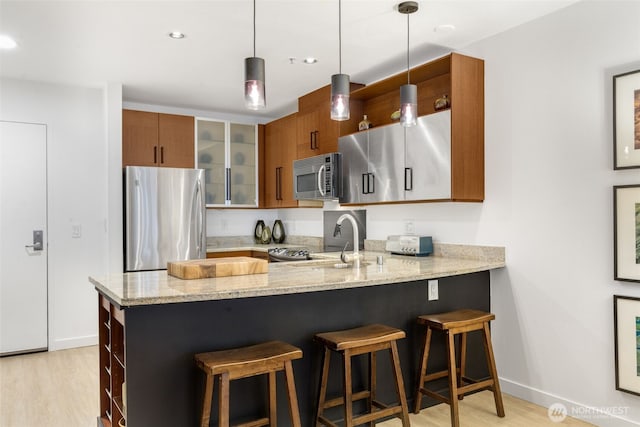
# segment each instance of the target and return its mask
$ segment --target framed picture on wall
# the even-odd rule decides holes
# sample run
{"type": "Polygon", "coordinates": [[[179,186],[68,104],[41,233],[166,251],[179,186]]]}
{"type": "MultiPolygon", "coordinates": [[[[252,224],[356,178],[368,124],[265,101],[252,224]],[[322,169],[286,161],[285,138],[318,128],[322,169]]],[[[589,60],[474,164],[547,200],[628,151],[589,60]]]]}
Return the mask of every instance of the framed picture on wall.
{"type": "Polygon", "coordinates": [[[615,375],[616,389],[622,391],[640,396],[640,298],[614,295],[614,327],[615,349],[615,375]]]}
{"type": "Polygon", "coordinates": [[[640,282],[640,184],[630,185],[614,186],[614,280],[640,282]]]}
{"type": "Polygon", "coordinates": [[[613,76],[613,102],[614,134],[614,169],[640,168],[640,70],[635,70],[630,72],[613,76]]]}

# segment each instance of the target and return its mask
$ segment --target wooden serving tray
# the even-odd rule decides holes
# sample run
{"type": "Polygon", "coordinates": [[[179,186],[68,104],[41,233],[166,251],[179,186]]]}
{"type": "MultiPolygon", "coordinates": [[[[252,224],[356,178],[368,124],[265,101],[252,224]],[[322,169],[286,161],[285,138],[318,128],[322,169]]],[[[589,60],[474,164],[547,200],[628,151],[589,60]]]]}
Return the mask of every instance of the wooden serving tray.
{"type": "Polygon", "coordinates": [[[268,261],[266,260],[249,257],[224,257],[222,258],[216,258],[169,262],[167,264],[167,270],[169,275],[183,279],[196,279],[221,277],[241,275],[259,274],[268,272],[268,261]]]}

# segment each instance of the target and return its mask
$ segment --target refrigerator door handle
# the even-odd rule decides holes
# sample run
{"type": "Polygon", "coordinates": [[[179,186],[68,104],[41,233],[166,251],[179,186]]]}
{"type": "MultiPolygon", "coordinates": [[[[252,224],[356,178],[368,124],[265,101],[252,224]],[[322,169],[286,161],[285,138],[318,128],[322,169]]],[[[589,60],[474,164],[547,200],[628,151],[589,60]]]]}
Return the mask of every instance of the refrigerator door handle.
{"type": "Polygon", "coordinates": [[[202,194],[202,189],[203,185],[201,180],[197,180],[195,191],[195,195],[194,199],[195,203],[196,223],[199,229],[196,230],[196,235],[198,240],[196,245],[196,249],[198,254],[203,255],[203,243],[205,239],[204,234],[204,226],[203,213],[201,207],[203,205],[202,194]]]}

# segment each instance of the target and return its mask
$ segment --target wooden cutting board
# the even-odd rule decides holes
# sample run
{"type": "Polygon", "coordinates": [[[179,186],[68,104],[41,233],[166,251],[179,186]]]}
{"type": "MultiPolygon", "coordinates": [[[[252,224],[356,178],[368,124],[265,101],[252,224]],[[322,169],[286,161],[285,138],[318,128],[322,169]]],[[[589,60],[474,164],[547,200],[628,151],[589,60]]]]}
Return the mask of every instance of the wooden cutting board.
{"type": "Polygon", "coordinates": [[[200,259],[196,260],[167,262],[167,270],[169,275],[183,279],[193,279],[210,278],[243,275],[266,273],[268,272],[268,261],[266,260],[249,257],[224,257],[222,258],[200,259]]]}

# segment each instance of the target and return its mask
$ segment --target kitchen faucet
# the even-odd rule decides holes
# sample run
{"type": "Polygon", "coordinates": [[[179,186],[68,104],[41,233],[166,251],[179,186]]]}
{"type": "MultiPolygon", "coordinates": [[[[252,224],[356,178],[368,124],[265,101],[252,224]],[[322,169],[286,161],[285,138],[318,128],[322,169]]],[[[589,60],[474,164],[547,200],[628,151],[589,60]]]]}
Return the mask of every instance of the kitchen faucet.
{"type": "MultiPolygon", "coordinates": [[[[341,225],[344,220],[347,219],[351,222],[353,230],[353,235],[354,241],[353,248],[354,246],[353,257],[353,263],[354,268],[360,268],[359,245],[359,241],[358,226],[356,221],[354,217],[350,214],[343,214],[338,218],[334,232],[334,237],[341,234],[341,225]]],[[[347,247],[348,241],[342,252],[341,256],[341,260],[346,263],[347,262],[347,258],[344,252],[347,247]]]]}

